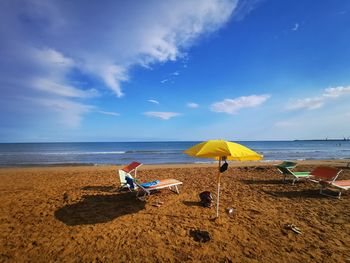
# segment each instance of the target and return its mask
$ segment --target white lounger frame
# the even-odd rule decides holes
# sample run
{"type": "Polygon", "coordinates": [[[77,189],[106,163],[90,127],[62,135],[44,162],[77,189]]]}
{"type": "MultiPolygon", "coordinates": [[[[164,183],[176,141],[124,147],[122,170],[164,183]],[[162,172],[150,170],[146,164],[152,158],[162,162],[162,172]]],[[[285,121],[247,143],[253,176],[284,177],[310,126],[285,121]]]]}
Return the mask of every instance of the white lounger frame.
{"type": "Polygon", "coordinates": [[[146,188],[144,187],[140,184],[134,181],[134,183],[138,186],[137,191],[136,197],[140,200],[144,201],[146,198],[146,197],[150,195],[152,191],[167,188],[177,194],[179,194],[178,184],[179,185],[184,184],[180,181],[175,180],[177,181],[177,182],[170,184],[165,184],[157,186],[154,186],[150,188],[146,188]],[[143,196],[142,194],[143,192],[143,196]]]}

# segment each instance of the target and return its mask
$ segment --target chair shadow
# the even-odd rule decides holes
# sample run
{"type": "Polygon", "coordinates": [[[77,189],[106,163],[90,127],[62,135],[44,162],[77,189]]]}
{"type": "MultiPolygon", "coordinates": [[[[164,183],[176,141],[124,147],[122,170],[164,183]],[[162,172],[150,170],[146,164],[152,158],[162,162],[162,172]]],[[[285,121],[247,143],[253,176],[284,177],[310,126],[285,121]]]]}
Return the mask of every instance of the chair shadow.
{"type": "Polygon", "coordinates": [[[110,195],[84,195],[82,201],[77,203],[67,205],[55,211],[54,215],[56,219],[67,225],[71,226],[102,223],[111,221],[119,217],[124,215],[136,213],[145,208],[145,202],[138,201],[135,197],[135,193],[128,192],[130,193],[122,193],[110,195]]]}
{"type": "Polygon", "coordinates": [[[181,202],[187,206],[198,206],[202,207],[201,203],[198,201],[183,201],[181,202]]]}
{"type": "Polygon", "coordinates": [[[116,192],[118,189],[116,187],[112,186],[84,186],[86,187],[82,187],[81,190],[95,191],[110,192],[116,192]]]}
{"type": "Polygon", "coordinates": [[[324,198],[328,198],[325,196],[320,194],[319,190],[311,190],[293,191],[269,191],[263,190],[264,193],[270,195],[277,197],[296,198],[315,198],[319,199],[324,198]]]}
{"type": "Polygon", "coordinates": [[[262,180],[256,180],[244,179],[240,181],[242,182],[249,185],[254,184],[270,184],[274,185],[279,184],[277,185],[288,183],[288,181],[284,181],[281,179],[262,180]]]}

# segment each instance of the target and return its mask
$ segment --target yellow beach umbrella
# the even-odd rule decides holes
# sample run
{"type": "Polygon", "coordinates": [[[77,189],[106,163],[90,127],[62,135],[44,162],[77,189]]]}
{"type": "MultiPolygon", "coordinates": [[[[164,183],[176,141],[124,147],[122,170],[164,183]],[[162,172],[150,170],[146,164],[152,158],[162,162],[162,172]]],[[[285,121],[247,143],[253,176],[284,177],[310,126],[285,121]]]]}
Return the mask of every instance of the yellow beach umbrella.
{"type": "Polygon", "coordinates": [[[223,140],[211,140],[197,144],[183,152],[193,157],[204,158],[213,158],[219,160],[218,181],[217,201],[216,212],[216,216],[219,217],[219,209],[220,187],[221,174],[220,171],[221,161],[228,160],[246,161],[250,161],[261,160],[263,156],[244,146],[240,144],[227,141],[223,140]]]}

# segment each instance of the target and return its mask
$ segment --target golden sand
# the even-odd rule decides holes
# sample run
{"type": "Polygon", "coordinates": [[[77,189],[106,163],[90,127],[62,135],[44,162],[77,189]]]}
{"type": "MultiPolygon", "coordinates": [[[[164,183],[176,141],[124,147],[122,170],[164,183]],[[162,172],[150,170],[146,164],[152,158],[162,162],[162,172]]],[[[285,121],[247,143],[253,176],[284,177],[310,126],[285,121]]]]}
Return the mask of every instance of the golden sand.
{"type": "MultiPolygon", "coordinates": [[[[47,262],[51,261],[70,262],[284,262],[350,262],[350,193],[345,193],[340,200],[326,197],[319,194],[319,187],[316,183],[306,182],[298,182],[295,186],[281,181],[281,175],[271,163],[233,163],[222,177],[220,219],[212,220],[216,209],[198,206],[198,194],[205,190],[216,192],[216,165],[180,165],[142,166],[138,173],[138,178],[144,182],[157,179],[174,178],[183,182],[179,196],[167,190],[162,190],[148,198],[146,202],[139,201],[132,192],[118,192],[119,181],[116,167],[111,166],[91,167],[14,168],[0,170],[0,262],[47,262]],[[191,230],[203,230],[209,232],[211,239],[208,243],[197,242],[190,234],[191,230]],[[298,234],[284,227],[288,224],[295,224],[303,233],[298,234]],[[229,207],[233,207],[233,213],[230,217],[225,211],[229,207]],[[151,205],[156,201],[164,202],[159,207],[151,205]]],[[[316,166],[321,165],[344,167],[341,177],[350,179],[350,168],[345,168],[346,163],[341,161],[300,162],[297,171],[310,170],[316,166]]]]}

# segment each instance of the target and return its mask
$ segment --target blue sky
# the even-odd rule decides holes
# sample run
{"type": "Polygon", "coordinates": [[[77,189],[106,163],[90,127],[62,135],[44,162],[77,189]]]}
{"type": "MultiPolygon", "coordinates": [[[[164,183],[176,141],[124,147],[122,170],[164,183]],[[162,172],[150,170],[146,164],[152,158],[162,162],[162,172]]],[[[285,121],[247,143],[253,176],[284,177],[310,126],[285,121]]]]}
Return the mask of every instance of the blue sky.
{"type": "Polygon", "coordinates": [[[91,141],[203,140],[220,138],[231,140],[277,140],[350,137],[350,2],[346,0],[303,1],[257,0],[116,1],[5,1],[0,2],[0,142],[91,141]]]}

